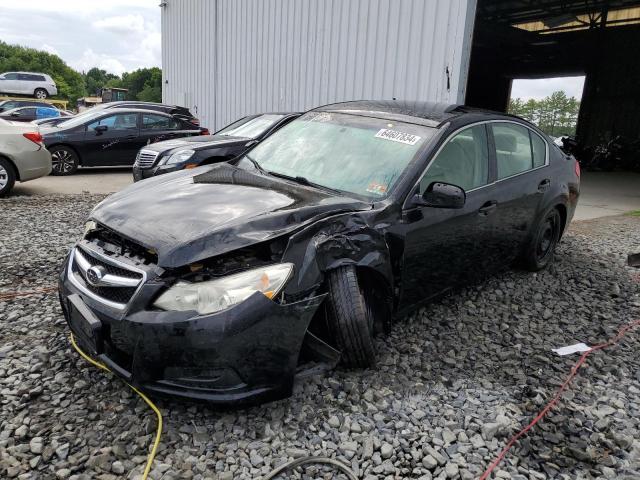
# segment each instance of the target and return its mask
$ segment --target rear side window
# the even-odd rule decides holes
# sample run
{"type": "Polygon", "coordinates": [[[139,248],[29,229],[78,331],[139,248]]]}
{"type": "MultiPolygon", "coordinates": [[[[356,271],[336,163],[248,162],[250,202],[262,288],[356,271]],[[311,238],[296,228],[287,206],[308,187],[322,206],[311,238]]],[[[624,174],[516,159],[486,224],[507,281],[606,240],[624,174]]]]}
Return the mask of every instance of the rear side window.
{"type": "Polygon", "coordinates": [[[494,138],[496,153],[498,179],[503,179],[532,169],[545,163],[546,148],[542,139],[536,134],[530,133],[529,129],[523,126],[513,123],[493,123],[491,126],[494,138]],[[539,141],[532,145],[532,137],[534,137],[539,141]]]}
{"type": "Polygon", "coordinates": [[[546,164],[546,143],[539,135],[534,132],[530,130],[529,132],[531,137],[533,153],[533,160],[534,168],[540,167],[546,164]]]}
{"type": "Polygon", "coordinates": [[[161,115],[149,114],[143,114],[142,128],[148,130],[176,130],[180,128],[180,122],[172,117],[166,117],[161,115]]]}
{"type": "Polygon", "coordinates": [[[105,117],[88,125],[86,130],[91,130],[100,125],[107,126],[111,130],[132,130],[137,129],[137,114],[133,113],[124,113],[122,114],[116,114],[105,117]]]}

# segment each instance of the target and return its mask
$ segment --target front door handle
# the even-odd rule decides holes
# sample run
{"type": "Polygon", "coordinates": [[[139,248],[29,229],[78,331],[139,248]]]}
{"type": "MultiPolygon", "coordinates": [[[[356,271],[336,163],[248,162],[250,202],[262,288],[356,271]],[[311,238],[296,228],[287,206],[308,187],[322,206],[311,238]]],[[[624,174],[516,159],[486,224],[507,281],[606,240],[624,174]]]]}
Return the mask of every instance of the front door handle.
{"type": "Polygon", "coordinates": [[[541,181],[538,186],[538,191],[543,192],[547,190],[550,186],[551,184],[550,179],[545,179],[541,181]]]}
{"type": "Polygon", "coordinates": [[[482,205],[484,206],[479,208],[478,213],[479,215],[483,216],[487,216],[491,214],[497,207],[497,202],[495,201],[489,201],[482,205]]]}

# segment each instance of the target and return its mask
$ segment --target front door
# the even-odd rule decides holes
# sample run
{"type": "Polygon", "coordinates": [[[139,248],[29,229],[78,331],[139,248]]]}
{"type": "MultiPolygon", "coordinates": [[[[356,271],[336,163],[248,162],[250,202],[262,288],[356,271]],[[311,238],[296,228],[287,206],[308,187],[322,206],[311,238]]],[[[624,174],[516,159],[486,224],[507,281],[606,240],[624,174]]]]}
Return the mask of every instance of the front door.
{"type": "Polygon", "coordinates": [[[484,123],[463,129],[446,142],[429,165],[420,182],[417,193],[421,194],[434,182],[446,182],[463,188],[466,193],[466,202],[462,209],[447,209],[431,207],[417,207],[405,211],[398,232],[404,239],[399,306],[400,310],[413,306],[454,286],[471,281],[487,272],[485,255],[487,244],[491,244],[494,229],[493,220],[495,205],[491,180],[487,128],[484,123]]]}
{"type": "Polygon", "coordinates": [[[87,125],[85,136],[83,158],[83,165],[90,166],[115,166],[132,164],[137,152],[137,145],[139,141],[138,113],[121,112],[123,113],[114,113],[103,117],[87,125]]]}

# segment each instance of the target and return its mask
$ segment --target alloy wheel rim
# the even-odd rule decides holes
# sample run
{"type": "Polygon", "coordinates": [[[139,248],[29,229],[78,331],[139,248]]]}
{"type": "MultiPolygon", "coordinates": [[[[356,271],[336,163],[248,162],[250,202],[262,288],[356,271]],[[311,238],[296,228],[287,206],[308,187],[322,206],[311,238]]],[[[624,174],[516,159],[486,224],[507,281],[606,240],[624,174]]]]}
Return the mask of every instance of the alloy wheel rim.
{"type": "Polygon", "coordinates": [[[36,92],[36,98],[42,99],[47,97],[46,96],[42,90],[40,90],[36,92]]]}
{"type": "Polygon", "coordinates": [[[74,168],[75,162],[72,155],[69,151],[65,150],[58,150],[52,154],[52,169],[58,173],[68,173],[74,168]]]}
{"type": "Polygon", "coordinates": [[[4,189],[8,183],[9,182],[9,178],[7,170],[1,165],[0,166],[0,190],[4,189]]]}

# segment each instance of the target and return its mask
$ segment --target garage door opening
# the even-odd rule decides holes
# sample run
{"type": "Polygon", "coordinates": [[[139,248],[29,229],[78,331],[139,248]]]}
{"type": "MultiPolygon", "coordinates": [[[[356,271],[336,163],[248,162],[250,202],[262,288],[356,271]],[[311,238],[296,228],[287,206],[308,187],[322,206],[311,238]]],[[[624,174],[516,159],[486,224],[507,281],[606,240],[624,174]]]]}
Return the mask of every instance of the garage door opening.
{"type": "Polygon", "coordinates": [[[581,76],[560,77],[533,79],[516,79],[512,81],[510,98],[507,112],[527,119],[553,138],[565,136],[575,136],[577,127],[585,77],[581,76]]]}
{"type": "Polygon", "coordinates": [[[634,0],[579,0],[542,0],[538,2],[525,2],[514,0],[478,0],[467,88],[466,101],[468,105],[506,112],[509,108],[514,79],[544,79],[584,75],[584,87],[576,128],[576,138],[582,151],[591,156],[599,146],[606,145],[613,139],[622,139],[629,159],[624,170],[640,170],[640,62],[635,61],[640,40],[640,0],[634,0]]]}

